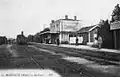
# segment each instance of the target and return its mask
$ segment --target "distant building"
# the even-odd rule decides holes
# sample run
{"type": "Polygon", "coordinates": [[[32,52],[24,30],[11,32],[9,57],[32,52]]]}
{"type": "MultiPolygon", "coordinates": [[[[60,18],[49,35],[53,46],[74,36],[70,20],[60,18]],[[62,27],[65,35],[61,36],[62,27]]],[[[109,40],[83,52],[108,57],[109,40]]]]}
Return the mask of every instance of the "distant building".
{"type": "Polygon", "coordinates": [[[114,9],[112,15],[112,17],[110,25],[110,30],[111,30],[113,34],[114,44],[114,48],[116,49],[120,49],[120,8],[119,4],[117,4],[114,9]]]}
{"type": "Polygon", "coordinates": [[[53,35],[55,36],[50,36],[54,38],[55,39],[51,39],[52,42],[55,41],[56,38],[59,38],[61,44],[62,43],[70,43],[70,36],[72,32],[74,34],[78,29],[79,31],[80,25],[81,27],[80,21],[79,19],[78,21],[76,16],[74,16],[74,19],[69,19],[67,15],[66,14],[64,19],[55,20],[57,21],[52,20],[52,22],[50,24],[50,32],[55,34],[53,35]]]}
{"type": "Polygon", "coordinates": [[[112,31],[114,40],[114,48],[116,49],[120,49],[120,21],[115,21],[117,22],[112,22],[110,25],[110,30],[112,31]]]}
{"type": "Polygon", "coordinates": [[[78,40],[81,40],[79,43],[87,45],[85,44],[91,44],[95,42],[95,38],[97,37],[97,31],[98,25],[96,25],[92,26],[84,27],[77,31],[77,35],[80,39],[78,40]]]}

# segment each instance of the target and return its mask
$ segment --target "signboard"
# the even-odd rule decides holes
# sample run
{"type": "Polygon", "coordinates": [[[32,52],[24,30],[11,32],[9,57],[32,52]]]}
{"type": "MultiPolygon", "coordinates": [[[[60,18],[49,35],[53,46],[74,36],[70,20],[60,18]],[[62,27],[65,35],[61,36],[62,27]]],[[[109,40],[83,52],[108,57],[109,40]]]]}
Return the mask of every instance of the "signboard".
{"type": "Polygon", "coordinates": [[[120,29],[120,21],[117,21],[110,24],[110,30],[113,30],[120,29]]]}
{"type": "Polygon", "coordinates": [[[76,37],[70,37],[70,43],[76,43],[76,37]]]}
{"type": "Polygon", "coordinates": [[[78,43],[82,43],[83,41],[83,37],[78,37],[78,43]]]}
{"type": "Polygon", "coordinates": [[[78,29],[79,24],[78,21],[63,21],[63,29],[61,30],[66,31],[77,31],[78,29]]]}
{"type": "MultiPolygon", "coordinates": [[[[76,43],[76,37],[70,37],[70,43],[76,43]]],[[[78,43],[82,43],[83,41],[83,37],[78,37],[78,43]]]]}

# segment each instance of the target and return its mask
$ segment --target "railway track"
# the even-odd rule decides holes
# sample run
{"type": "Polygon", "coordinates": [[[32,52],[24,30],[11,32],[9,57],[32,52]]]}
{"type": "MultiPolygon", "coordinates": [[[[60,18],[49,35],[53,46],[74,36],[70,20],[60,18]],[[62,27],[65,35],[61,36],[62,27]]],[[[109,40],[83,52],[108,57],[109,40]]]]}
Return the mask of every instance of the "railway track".
{"type": "Polygon", "coordinates": [[[109,61],[110,60],[105,60],[102,58],[96,57],[89,55],[83,54],[76,52],[69,51],[71,52],[60,50],[59,47],[57,51],[56,48],[52,48],[48,49],[50,48],[46,49],[48,48],[37,47],[37,48],[41,48],[43,50],[34,50],[36,49],[30,50],[29,46],[28,48],[24,47],[21,47],[24,49],[18,48],[21,49],[20,51],[16,50],[18,54],[19,57],[13,57],[13,59],[16,58],[16,60],[21,60],[17,62],[19,63],[16,62],[17,68],[29,68],[30,66],[30,69],[32,65],[33,68],[41,69],[45,69],[46,67],[50,69],[54,70],[60,73],[61,73],[61,71],[66,75],[65,77],[69,74],[70,74],[69,71],[74,74],[74,73],[78,73],[81,75],[79,76],[88,77],[96,77],[95,75],[90,73],[86,68],[83,63],[82,67],[80,64],[73,62],[67,61],[61,58],[64,57],[68,57],[66,56],[74,57],[78,57],[88,59],[86,60],[96,61],[96,63],[101,63],[101,66],[103,63],[103,65],[107,64],[111,65],[109,64],[113,65],[117,64],[117,63],[109,61]],[[55,61],[60,60],[61,60],[61,64],[58,62],[55,61]],[[54,54],[50,53],[48,52],[54,52],[54,54]],[[21,51],[23,52],[20,52],[21,51]],[[42,54],[43,53],[45,54],[42,54]],[[61,57],[58,57],[59,56],[61,57]],[[57,57],[59,58],[56,58],[57,57]],[[44,60],[45,59],[47,60],[44,60]],[[58,64],[55,64],[56,63],[58,64]],[[60,66],[62,67],[59,67],[60,66]]]}
{"type": "Polygon", "coordinates": [[[39,63],[35,58],[36,57],[32,56],[31,59],[38,67],[39,65],[41,69],[43,69],[45,68],[41,65],[39,63]]]}
{"type": "MultiPolygon", "coordinates": [[[[75,64],[74,66],[71,65],[71,62],[67,62],[67,61],[63,60],[65,63],[68,63],[68,64],[62,64],[65,65],[66,67],[70,67],[71,70],[73,71],[74,74],[75,72],[78,73],[79,72],[79,74],[84,77],[85,76],[85,77],[96,77],[90,74],[85,68],[85,67],[81,66],[79,67],[79,69],[78,68],[76,68],[76,63],[72,63],[72,64],[75,64]]],[[[36,59],[36,56],[32,56],[31,59],[37,66],[40,66],[43,69],[45,68],[40,63],[38,59],[36,59]]],[[[52,64],[50,68],[56,71],[58,70],[60,70],[60,67],[53,66],[52,64]]],[[[63,68],[64,69],[64,75],[65,75],[65,77],[70,76],[68,75],[69,74],[69,72],[63,68]]],[[[79,65],[77,64],[78,67],[79,65]]],[[[61,71],[63,71],[62,69],[61,71]]],[[[62,59],[61,59],[62,60],[62,59]]]]}
{"type": "MultiPolygon", "coordinates": [[[[68,56],[72,56],[77,57],[84,58],[88,60],[91,60],[97,62],[101,64],[108,65],[120,65],[119,59],[113,58],[111,56],[107,55],[107,53],[100,52],[97,54],[96,52],[94,53],[93,54],[87,51],[81,52],[79,50],[75,49],[71,49],[71,51],[65,51],[63,50],[62,52],[61,47],[59,47],[61,48],[56,51],[56,48],[60,48],[58,47],[54,48],[56,47],[49,49],[50,51],[56,53],[57,54],[64,54],[68,56]],[[76,52],[73,52],[74,51],[76,52]]],[[[47,47],[43,46],[45,47],[41,47],[41,48],[43,48],[47,50],[47,47]]],[[[40,49],[40,46],[37,45],[38,49],[39,47],[40,49]]],[[[66,49],[68,49],[67,47],[66,49]]],[[[48,46],[48,48],[49,48],[49,47],[48,46]]],[[[69,48],[69,50],[70,50],[70,49],[69,48]]],[[[61,56],[62,56],[63,55],[61,55],[61,56]]]]}

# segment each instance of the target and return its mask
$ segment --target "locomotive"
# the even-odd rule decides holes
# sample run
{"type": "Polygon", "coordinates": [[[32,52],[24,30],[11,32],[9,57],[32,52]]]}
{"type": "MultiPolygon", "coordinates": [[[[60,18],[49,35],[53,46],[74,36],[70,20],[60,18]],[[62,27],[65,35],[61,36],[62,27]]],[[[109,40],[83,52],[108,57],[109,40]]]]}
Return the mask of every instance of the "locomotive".
{"type": "Polygon", "coordinates": [[[23,45],[27,44],[27,37],[24,36],[23,32],[22,30],[21,34],[17,35],[17,37],[16,41],[18,45],[23,45]]]}

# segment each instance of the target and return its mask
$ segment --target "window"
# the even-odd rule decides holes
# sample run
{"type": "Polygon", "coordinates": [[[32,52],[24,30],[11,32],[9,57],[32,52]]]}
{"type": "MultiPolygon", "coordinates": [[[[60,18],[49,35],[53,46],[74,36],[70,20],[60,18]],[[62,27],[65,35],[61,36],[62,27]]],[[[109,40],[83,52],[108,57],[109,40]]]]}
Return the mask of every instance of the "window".
{"type": "Polygon", "coordinates": [[[53,25],[53,28],[55,28],[55,25],[53,25]]]}
{"type": "Polygon", "coordinates": [[[58,29],[59,25],[59,24],[57,24],[56,26],[58,29]]]}

